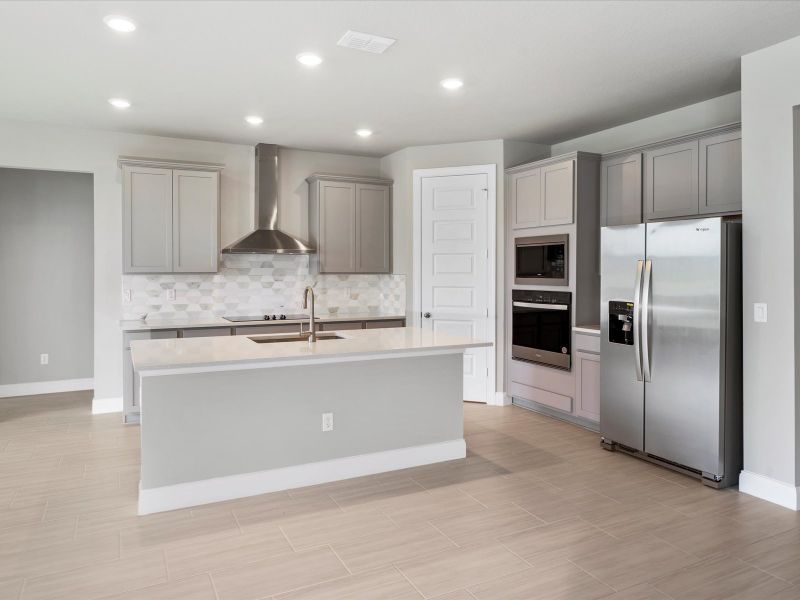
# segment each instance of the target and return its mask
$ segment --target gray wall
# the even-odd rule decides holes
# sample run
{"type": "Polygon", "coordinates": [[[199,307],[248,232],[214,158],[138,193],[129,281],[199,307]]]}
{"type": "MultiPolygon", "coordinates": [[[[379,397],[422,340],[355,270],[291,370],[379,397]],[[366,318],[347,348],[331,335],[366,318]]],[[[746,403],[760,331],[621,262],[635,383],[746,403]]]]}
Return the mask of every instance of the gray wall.
{"type": "Polygon", "coordinates": [[[2,285],[0,296],[0,385],[86,378],[93,378],[93,178],[92,174],[18,169],[0,169],[0,281],[2,285]],[[40,365],[41,353],[49,353],[49,365],[40,365]]]}
{"type": "Polygon", "coordinates": [[[577,150],[589,152],[605,153],[692,133],[717,126],[739,121],[741,117],[741,92],[734,92],[725,95],[625,124],[555,144],[551,147],[553,156],[577,150]]]}
{"type": "Polygon", "coordinates": [[[800,36],[745,56],[742,60],[743,255],[744,429],[744,470],[794,486],[800,481],[798,433],[798,317],[797,293],[800,280],[796,250],[798,230],[798,216],[795,202],[794,107],[800,104],[800,36]],[[768,303],[768,323],[754,323],[753,302],[768,303]]]}

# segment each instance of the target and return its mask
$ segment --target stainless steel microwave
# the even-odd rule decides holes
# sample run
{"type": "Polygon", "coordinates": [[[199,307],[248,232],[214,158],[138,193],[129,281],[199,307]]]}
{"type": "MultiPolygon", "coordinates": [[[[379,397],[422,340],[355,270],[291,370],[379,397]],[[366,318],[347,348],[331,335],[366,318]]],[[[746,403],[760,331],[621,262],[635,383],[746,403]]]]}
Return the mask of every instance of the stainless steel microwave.
{"type": "Polygon", "coordinates": [[[515,238],[515,285],[537,285],[568,286],[569,234],[515,238]]]}

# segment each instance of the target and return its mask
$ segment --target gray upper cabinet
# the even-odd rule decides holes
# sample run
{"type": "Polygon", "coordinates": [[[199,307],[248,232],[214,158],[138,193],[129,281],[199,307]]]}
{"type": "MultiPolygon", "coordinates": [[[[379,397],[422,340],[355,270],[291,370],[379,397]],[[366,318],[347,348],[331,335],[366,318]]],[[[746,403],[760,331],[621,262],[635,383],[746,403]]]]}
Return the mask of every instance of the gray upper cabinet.
{"type": "Polygon", "coordinates": [[[219,238],[219,171],[223,165],[161,161],[121,156],[119,161],[123,175],[123,272],[132,273],[215,272],[218,268],[219,238]]]}
{"type": "Polygon", "coordinates": [[[574,160],[568,160],[563,162],[541,167],[541,212],[540,225],[545,226],[569,224],[573,222],[574,194],[574,160]]]}
{"type": "Polygon", "coordinates": [[[172,171],[169,169],[140,166],[123,166],[123,213],[124,271],[131,273],[142,272],[157,273],[170,272],[172,268],[172,241],[173,219],[172,196],[172,171]]]}
{"type": "Polygon", "coordinates": [[[510,192],[510,203],[512,214],[512,228],[517,229],[532,227],[538,227],[540,223],[541,203],[541,171],[538,167],[533,169],[509,175],[508,184],[510,192]]]}
{"type": "Polygon", "coordinates": [[[314,269],[321,273],[390,273],[392,268],[392,222],[391,181],[382,179],[325,175],[312,175],[309,179],[309,235],[311,243],[317,247],[317,255],[312,257],[314,269]]]}
{"type": "Polygon", "coordinates": [[[605,159],[601,163],[601,222],[602,226],[636,224],[642,223],[642,153],[635,153],[630,155],[605,159]]]}
{"type": "Polygon", "coordinates": [[[392,268],[391,259],[392,238],[391,233],[391,203],[389,187],[384,185],[356,184],[356,201],[355,205],[356,225],[356,271],[366,273],[390,273],[392,268]]]}
{"type": "Polygon", "coordinates": [[[698,214],[698,175],[699,165],[698,152],[699,144],[696,139],[647,151],[644,156],[645,164],[645,183],[644,198],[645,216],[649,220],[698,214]]]}
{"type": "Polygon", "coordinates": [[[173,271],[178,272],[216,272],[218,268],[219,244],[218,218],[219,176],[218,172],[176,170],[172,171],[173,244],[173,271]]]}
{"type": "Polygon", "coordinates": [[[741,145],[741,131],[734,131],[704,138],[699,141],[700,178],[699,183],[699,210],[700,214],[741,211],[742,201],[742,168],[741,145]]]}

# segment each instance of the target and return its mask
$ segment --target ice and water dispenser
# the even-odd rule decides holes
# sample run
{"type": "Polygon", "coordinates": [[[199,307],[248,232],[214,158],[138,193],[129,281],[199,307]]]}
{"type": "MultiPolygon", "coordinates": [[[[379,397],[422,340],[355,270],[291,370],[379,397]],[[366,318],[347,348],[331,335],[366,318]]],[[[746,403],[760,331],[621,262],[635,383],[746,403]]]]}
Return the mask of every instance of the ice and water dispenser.
{"type": "Polygon", "coordinates": [[[633,316],[634,303],[625,301],[609,301],[609,342],[625,345],[634,345],[633,316]]]}

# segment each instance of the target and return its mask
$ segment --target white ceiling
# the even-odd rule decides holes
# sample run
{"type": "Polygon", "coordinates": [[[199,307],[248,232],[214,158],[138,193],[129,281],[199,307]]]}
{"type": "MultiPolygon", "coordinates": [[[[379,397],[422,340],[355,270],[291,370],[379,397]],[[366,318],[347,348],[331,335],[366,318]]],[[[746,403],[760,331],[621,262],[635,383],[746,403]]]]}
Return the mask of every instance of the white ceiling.
{"type": "Polygon", "coordinates": [[[413,2],[43,2],[0,2],[0,117],[135,132],[253,144],[261,141],[302,148],[380,155],[411,145],[506,137],[550,144],[739,89],[739,56],[800,34],[800,2],[413,2]],[[348,28],[398,39],[384,55],[375,55],[338,47],[335,43],[348,28]],[[120,13],[136,20],[138,31],[124,36],[104,27],[103,16],[120,13]],[[325,57],[322,66],[310,70],[294,61],[300,51],[314,51],[325,57]],[[456,93],[443,91],[437,83],[448,75],[464,78],[465,86],[456,93]],[[119,96],[132,100],[133,108],[123,112],[109,106],[106,99],[119,96]],[[242,121],[245,114],[262,114],[265,123],[256,129],[242,121]],[[375,136],[365,140],[353,135],[360,126],[375,130],[375,136]]]}

